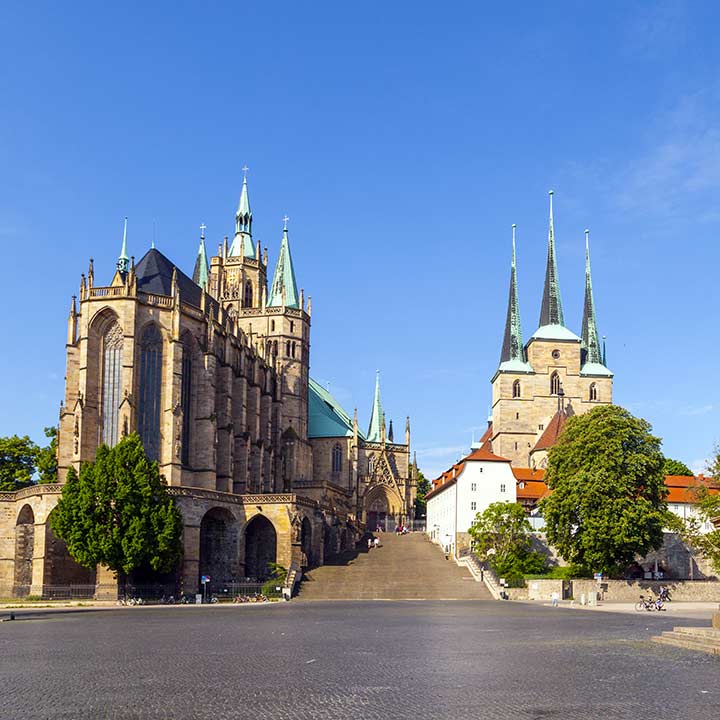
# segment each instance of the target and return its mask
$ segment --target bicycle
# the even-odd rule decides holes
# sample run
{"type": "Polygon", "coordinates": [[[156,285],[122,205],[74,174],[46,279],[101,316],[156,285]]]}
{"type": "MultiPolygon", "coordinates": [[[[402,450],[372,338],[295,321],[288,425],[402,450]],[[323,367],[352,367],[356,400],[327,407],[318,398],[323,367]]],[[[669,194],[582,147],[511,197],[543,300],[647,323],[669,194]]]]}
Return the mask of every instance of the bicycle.
{"type": "Polygon", "coordinates": [[[648,598],[643,595],[639,595],[640,599],[635,605],[635,611],[642,611],[644,610],[650,612],[656,610],[656,602],[648,598]]]}

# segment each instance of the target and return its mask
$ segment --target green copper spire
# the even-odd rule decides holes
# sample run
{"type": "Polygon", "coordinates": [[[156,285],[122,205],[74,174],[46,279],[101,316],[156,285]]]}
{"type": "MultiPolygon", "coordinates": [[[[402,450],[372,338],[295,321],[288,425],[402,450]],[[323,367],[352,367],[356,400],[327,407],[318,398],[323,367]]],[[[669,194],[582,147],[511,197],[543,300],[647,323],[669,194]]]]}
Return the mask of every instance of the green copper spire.
{"type": "Polygon", "coordinates": [[[209,274],[208,263],[205,245],[205,232],[206,226],[202,223],[200,227],[201,231],[200,242],[197,256],[192,278],[194,282],[202,288],[207,289],[209,274]]]}
{"type": "Polygon", "coordinates": [[[367,438],[368,442],[381,442],[382,438],[382,427],[384,415],[380,398],[380,392],[379,369],[376,372],[376,380],[374,397],[369,428],[367,438]]]}
{"type": "Polygon", "coordinates": [[[118,260],[116,264],[117,271],[123,274],[128,272],[130,263],[127,253],[127,217],[125,217],[124,222],[123,236],[121,250],[118,260]]]}
{"type": "Polygon", "coordinates": [[[299,297],[289,245],[287,222],[289,218],[285,215],[282,241],[268,301],[267,306],[271,307],[280,306],[299,308],[299,297]]]}
{"type": "Polygon", "coordinates": [[[247,176],[248,166],[242,168],[244,176],[242,188],[236,216],[236,229],[234,238],[229,252],[230,256],[238,256],[242,255],[247,258],[258,259],[255,247],[252,238],[252,212],[250,206],[248,193],[247,176]]]}
{"type": "Polygon", "coordinates": [[[512,224],[512,256],[508,304],[505,331],[500,361],[500,370],[517,371],[531,371],[531,366],[527,365],[522,335],[517,284],[516,257],[516,225],[512,224]]]}
{"type": "Polygon", "coordinates": [[[585,280],[585,292],[582,331],[582,343],[581,347],[582,363],[591,363],[604,364],[602,356],[596,318],[592,285],[589,249],[589,230],[585,229],[586,249],[585,280]]]}
{"type": "Polygon", "coordinates": [[[539,327],[551,325],[559,325],[564,327],[564,319],[561,299],[555,250],[553,210],[553,191],[549,191],[550,205],[548,240],[548,249],[545,281],[542,302],[539,327]]]}

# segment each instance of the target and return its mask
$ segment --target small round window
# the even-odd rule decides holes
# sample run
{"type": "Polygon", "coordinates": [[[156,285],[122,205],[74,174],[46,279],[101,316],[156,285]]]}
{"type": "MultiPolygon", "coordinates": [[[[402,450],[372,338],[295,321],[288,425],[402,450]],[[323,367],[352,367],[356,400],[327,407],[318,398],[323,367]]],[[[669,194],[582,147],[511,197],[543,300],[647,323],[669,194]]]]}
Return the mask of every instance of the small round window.
{"type": "Polygon", "coordinates": [[[556,349],[552,351],[552,357],[555,359],[559,359],[560,357],[560,351],[557,349],[556,349]]]}

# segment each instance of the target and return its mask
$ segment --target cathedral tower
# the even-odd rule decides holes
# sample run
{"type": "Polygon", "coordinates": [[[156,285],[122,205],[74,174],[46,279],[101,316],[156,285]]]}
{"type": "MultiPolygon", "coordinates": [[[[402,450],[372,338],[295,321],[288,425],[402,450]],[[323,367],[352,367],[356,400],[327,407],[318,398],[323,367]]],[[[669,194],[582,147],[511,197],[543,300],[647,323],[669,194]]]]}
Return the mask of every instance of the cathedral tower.
{"type": "Polygon", "coordinates": [[[493,389],[491,438],[493,452],[512,460],[513,465],[521,467],[544,465],[548,446],[546,434],[553,427],[560,428],[566,416],[589,411],[596,403],[612,403],[612,374],[605,366],[600,351],[590,271],[588,234],[586,230],[586,284],[582,339],[566,327],[560,291],[555,244],[553,208],[553,192],[550,193],[547,257],[539,326],[523,348],[517,289],[514,228],[509,300],[501,360],[492,382],[493,389]]]}

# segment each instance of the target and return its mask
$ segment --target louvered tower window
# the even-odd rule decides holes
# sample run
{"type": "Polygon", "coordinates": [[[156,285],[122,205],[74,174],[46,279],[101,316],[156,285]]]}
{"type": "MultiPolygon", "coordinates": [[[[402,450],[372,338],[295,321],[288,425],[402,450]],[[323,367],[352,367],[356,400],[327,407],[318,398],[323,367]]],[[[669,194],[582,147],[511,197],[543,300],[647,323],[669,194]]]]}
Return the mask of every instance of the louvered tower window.
{"type": "Polygon", "coordinates": [[[162,368],[162,338],[158,329],[155,325],[151,325],[146,328],[141,337],[140,344],[140,375],[138,419],[138,431],[146,453],[149,459],[154,461],[159,459],[160,440],[160,411],[162,368]]]}
{"type": "Polygon", "coordinates": [[[561,386],[560,381],[560,377],[557,372],[553,372],[550,379],[550,394],[555,395],[559,395],[561,386]]]}
{"type": "Polygon", "coordinates": [[[513,384],[513,398],[519,398],[521,395],[521,387],[520,382],[519,380],[515,380],[513,384]]]}
{"type": "Polygon", "coordinates": [[[592,383],[590,386],[589,391],[589,400],[592,401],[597,401],[598,397],[597,392],[597,388],[596,383],[592,383]]]}

